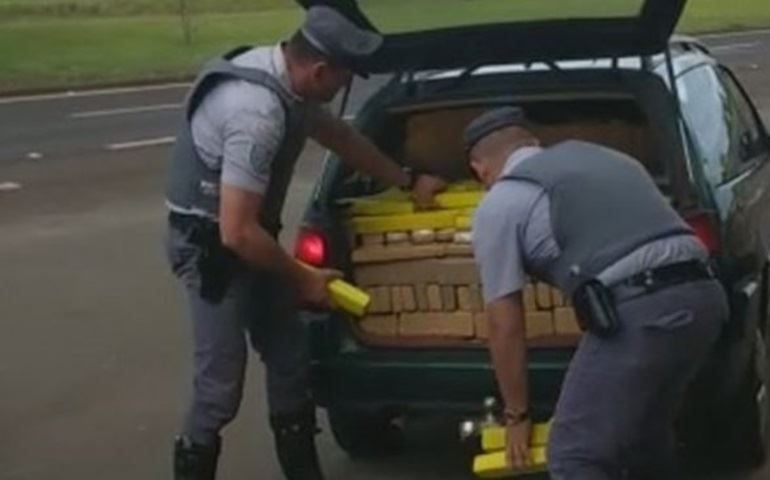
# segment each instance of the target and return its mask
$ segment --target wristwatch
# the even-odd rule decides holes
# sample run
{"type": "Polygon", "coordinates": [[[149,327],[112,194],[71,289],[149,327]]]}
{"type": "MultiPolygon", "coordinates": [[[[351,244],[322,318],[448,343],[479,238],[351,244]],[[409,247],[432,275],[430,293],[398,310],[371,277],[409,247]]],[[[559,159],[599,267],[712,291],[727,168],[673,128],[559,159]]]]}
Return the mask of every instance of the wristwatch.
{"type": "Polygon", "coordinates": [[[525,422],[530,419],[529,411],[527,410],[520,411],[506,408],[503,413],[507,425],[511,426],[515,426],[525,422]]]}

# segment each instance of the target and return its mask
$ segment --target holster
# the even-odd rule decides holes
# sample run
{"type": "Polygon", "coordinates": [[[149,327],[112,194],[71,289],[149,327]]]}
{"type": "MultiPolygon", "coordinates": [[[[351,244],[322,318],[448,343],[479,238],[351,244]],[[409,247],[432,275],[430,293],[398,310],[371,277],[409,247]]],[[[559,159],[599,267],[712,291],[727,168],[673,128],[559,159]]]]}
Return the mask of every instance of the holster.
{"type": "Polygon", "coordinates": [[[197,267],[200,278],[200,294],[203,299],[216,304],[222,301],[232,281],[237,264],[237,259],[232,252],[222,245],[217,224],[212,222],[201,221],[196,223],[189,229],[189,241],[200,249],[200,254],[197,260],[197,267]]]}
{"type": "Polygon", "coordinates": [[[597,279],[592,279],[578,286],[573,295],[573,304],[581,329],[588,331],[600,337],[607,338],[616,334],[619,328],[619,321],[615,299],[610,289],[597,279]]]}

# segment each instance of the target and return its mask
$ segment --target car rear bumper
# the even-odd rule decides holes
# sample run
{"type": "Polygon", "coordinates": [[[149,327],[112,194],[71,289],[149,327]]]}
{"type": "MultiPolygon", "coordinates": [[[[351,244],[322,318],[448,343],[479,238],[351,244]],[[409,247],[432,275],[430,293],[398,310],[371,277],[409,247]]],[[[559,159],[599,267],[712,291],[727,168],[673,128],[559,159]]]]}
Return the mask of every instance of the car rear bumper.
{"type": "MultiPolygon", "coordinates": [[[[493,372],[487,351],[428,351],[369,350],[352,353],[342,353],[312,360],[312,383],[315,397],[321,406],[363,410],[430,411],[472,413],[481,412],[484,399],[495,394],[497,390],[493,372]]],[[[536,417],[547,417],[552,413],[570,357],[571,351],[553,351],[531,352],[529,369],[530,381],[530,394],[533,413],[536,417]]]]}

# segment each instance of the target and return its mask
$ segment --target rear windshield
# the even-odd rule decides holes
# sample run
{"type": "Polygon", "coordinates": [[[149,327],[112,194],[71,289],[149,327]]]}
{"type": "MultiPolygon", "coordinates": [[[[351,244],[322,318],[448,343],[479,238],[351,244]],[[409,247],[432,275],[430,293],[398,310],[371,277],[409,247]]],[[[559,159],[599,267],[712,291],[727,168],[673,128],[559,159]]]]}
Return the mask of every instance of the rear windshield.
{"type": "Polygon", "coordinates": [[[403,33],[433,29],[464,26],[477,26],[490,24],[526,22],[539,20],[601,18],[633,18],[638,16],[644,4],[644,0],[384,0],[359,0],[360,5],[370,19],[386,34],[403,33]]]}

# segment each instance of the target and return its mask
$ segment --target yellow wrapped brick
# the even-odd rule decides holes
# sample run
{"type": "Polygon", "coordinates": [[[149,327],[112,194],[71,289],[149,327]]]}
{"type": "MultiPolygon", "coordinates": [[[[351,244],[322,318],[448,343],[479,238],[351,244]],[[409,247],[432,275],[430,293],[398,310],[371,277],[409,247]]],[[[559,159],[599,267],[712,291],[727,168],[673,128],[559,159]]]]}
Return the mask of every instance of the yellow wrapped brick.
{"type": "Polygon", "coordinates": [[[435,202],[439,207],[449,209],[474,207],[478,205],[483,197],[484,193],[480,191],[450,192],[447,192],[436,195],[435,202]]]}
{"type": "Polygon", "coordinates": [[[359,317],[364,315],[368,306],[371,301],[371,297],[367,293],[348,283],[342,280],[337,279],[329,283],[328,288],[332,301],[335,306],[352,315],[359,317]]]}
{"type": "MultiPolygon", "coordinates": [[[[506,449],[506,428],[503,426],[491,426],[483,429],[481,433],[481,444],[483,451],[490,452],[506,449]]],[[[550,432],[551,422],[537,423],[532,426],[530,445],[533,447],[546,446],[550,432]]]]}
{"type": "Polygon", "coordinates": [[[454,227],[460,230],[468,230],[472,228],[472,217],[468,215],[462,215],[457,217],[454,223],[454,227]]]}
{"type": "Polygon", "coordinates": [[[517,475],[544,472],[547,470],[546,447],[531,447],[529,454],[530,466],[519,469],[513,469],[508,464],[505,451],[483,454],[475,457],[473,465],[473,471],[479,478],[500,478],[513,477],[517,475]]]}
{"type": "Polygon", "coordinates": [[[392,188],[374,195],[349,199],[343,199],[338,203],[350,205],[349,211],[352,216],[372,216],[393,215],[413,213],[415,211],[415,207],[410,197],[408,192],[404,192],[397,188],[392,188]]]}

